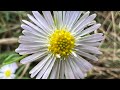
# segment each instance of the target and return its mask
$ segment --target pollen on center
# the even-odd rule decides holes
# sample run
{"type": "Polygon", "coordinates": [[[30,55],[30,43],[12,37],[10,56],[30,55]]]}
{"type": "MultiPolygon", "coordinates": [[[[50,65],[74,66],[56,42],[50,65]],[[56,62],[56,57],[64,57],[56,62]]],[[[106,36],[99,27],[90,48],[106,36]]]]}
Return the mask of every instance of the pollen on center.
{"type": "Polygon", "coordinates": [[[63,57],[67,56],[71,53],[73,48],[74,48],[75,40],[74,36],[72,35],[71,34],[71,33],[63,29],[61,30],[55,30],[54,33],[51,34],[49,38],[49,42],[50,46],[48,46],[48,50],[52,52],[53,54],[58,55],[63,57]]]}
{"type": "Polygon", "coordinates": [[[11,73],[11,70],[6,70],[5,72],[5,76],[8,77],[10,77],[11,73]]]}

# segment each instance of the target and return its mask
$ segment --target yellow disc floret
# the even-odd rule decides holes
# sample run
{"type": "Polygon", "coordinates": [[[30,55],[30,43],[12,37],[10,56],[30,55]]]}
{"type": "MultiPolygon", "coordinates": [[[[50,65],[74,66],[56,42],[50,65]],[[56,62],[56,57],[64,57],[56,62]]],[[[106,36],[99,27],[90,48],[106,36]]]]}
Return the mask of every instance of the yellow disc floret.
{"type": "Polygon", "coordinates": [[[6,70],[5,72],[5,76],[8,77],[10,77],[11,73],[11,70],[6,70]]]}
{"type": "Polygon", "coordinates": [[[71,33],[63,29],[61,30],[55,30],[53,34],[52,33],[49,39],[49,42],[50,46],[48,47],[49,51],[51,51],[53,54],[62,56],[65,57],[63,56],[68,56],[72,51],[73,47],[74,49],[75,40],[73,35],[71,35],[71,33]]]}

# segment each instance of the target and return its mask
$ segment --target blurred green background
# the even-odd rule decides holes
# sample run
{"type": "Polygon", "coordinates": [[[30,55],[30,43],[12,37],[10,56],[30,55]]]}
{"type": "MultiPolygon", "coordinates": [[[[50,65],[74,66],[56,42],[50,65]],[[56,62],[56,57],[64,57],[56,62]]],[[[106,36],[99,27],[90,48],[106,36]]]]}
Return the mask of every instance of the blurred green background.
{"type": "MultiPolygon", "coordinates": [[[[101,32],[104,33],[105,37],[105,40],[103,40],[99,48],[104,53],[100,56],[99,57],[99,61],[97,62],[91,62],[95,67],[93,70],[88,73],[88,77],[85,78],[88,79],[119,79],[120,77],[120,36],[120,30],[119,26],[120,18],[120,12],[118,11],[93,11],[90,13],[95,13],[97,14],[96,21],[102,24],[102,25],[97,32],[101,32]]],[[[18,46],[19,45],[17,41],[19,36],[22,34],[22,30],[20,26],[22,22],[20,21],[24,19],[30,20],[27,17],[27,13],[32,13],[29,11],[0,11],[0,64],[1,66],[4,62],[5,64],[5,60],[15,60],[15,59],[20,57],[19,55],[14,52],[14,51],[18,46]]],[[[29,79],[29,72],[33,66],[37,64],[37,62],[33,62],[33,63],[25,65],[20,65],[22,64],[18,63],[19,67],[17,71],[16,70],[17,79],[29,79]]]]}

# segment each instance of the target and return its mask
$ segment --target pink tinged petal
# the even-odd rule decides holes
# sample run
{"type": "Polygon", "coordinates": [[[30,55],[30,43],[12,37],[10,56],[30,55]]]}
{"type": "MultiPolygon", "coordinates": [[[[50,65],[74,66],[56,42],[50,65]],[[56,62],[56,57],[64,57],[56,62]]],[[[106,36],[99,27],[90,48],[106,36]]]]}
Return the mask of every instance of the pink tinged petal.
{"type": "Polygon", "coordinates": [[[53,56],[50,58],[49,59],[44,66],[40,71],[36,78],[37,79],[43,78],[42,77],[46,71],[49,67],[51,63],[53,60],[53,56]]]}
{"type": "Polygon", "coordinates": [[[25,64],[36,60],[46,55],[46,52],[38,52],[40,53],[36,53],[29,56],[21,60],[20,63],[25,64]]]}
{"type": "Polygon", "coordinates": [[[36,73],[37,75],[36,70],[38,72],[43,68],[46,63],[50,58],[52,55],[50,54],[48,55],[35,66],[29,73],[32,74],[36,73]]]}
{"type": "Polygon", "coordinates": [[[80,25],[81,27],[81,23],[82,24],[85,19],[86,21],[86,19],[89,15],[90,12],[89,11],[87,12],[79,19],[75,25],[73,25],[72,29],[71,27],[73,33],[80,25]]]}
{"type": "Polygon", "coordinates": [[[29,19],[35,23],[35,24],[41,28],[40,31],[44,36],[45,34],[46,36],[47,32],[50,32],[44,28],[34,17],[28,14],[29,19]]]}
{"type": "Polygon", "coordinates": [[[44,74],[42,78],[43,79],[47,79],[50,74],[51,71],[53,67],[55,60],[55,59],[54,57],[50,65],[49,66],[49,67],[44,74]]]}
{"type": "Polygon", "coordinates": [[[76,52],[80,55],[88,58],[95,61],[98,61],[98,58],[93,55],[90,54],[79,50],[76,52]]]}
{"type": "Polygon", "coordinates": [[[46,21],[41,14],[37,11],[32,11],[32,12],[34,16],[42,26],[44,26],[45,29],[51,31],[51,29],[46,21]]]}

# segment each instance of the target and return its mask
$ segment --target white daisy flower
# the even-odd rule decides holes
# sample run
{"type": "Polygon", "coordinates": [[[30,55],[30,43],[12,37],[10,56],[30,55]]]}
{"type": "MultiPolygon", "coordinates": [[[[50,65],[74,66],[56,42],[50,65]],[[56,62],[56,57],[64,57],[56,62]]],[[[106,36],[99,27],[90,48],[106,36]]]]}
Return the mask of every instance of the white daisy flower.
{"type": "Polygon", "coordinates": [[[18,67],[16,63],[11,63],[13,64],[4,65],[6,66],[1,67],[0,72],[0,79],[14,79],[15,78],[15,74],[14,74],[16,70],[18,67]]]}
{"type": "Polygon", "coordinates": [[[102,24],[96,24],[95,20],[96,14],[88,15],[90,14],[89,10],[88,12],[78,11],[53,11],[52,13],[49,11],[43,11],[41,15],[38,11],[33,11],[33,16],[32,16],[28,14],[29,19],[33,22],[31,22],[24,20],[22,21],[25,23],[20,26],[24,29],[22,33],[25,34],[19,37],[19,41],[20,45],[19,46],[15,51],[21,55],[24,55],[28,54],[31,56],[28,56],[22,60],[21,61],[22,64],[26,64],[37,60],[41,61],[29,72],[31,74],[31,78],[35,77],[36,75],[36,79],[83,79],[86,75],[87,72],[92,69],[93,66],[87,61],[89,60],[96,61],[99,59],[94,55],[100,54],[102,54],[101,53],[97,47],[100,45],[100,41],[104,38],[102,33],[98,33],[94,34],[93,31],[97,30],[101,25],[102,24]]]}

